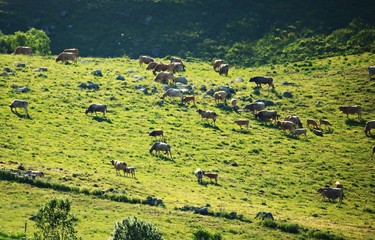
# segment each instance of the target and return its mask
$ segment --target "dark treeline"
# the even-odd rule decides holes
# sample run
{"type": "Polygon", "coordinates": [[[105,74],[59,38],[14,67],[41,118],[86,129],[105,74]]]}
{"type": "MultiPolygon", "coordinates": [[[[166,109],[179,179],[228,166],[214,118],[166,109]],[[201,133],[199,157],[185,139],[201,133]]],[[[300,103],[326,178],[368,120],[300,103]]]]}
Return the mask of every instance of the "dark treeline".
{"type": "Polygon", "coordinates": [[[117,0],[86,0],[68,1],[64,0],[46,1],[13,0],[0,2],[0,30],[5,34],[11,34],[17,31],[26,31],[32,27],[44,30],[51,40],[51,53],[56,54],[65,48],[78,47],[82,56],[90,56],[113,57],[126,55],[136,59],[141,53],[157,57],[174,55],[186,58],[198,58],[209,60],[216,58],[223,58],[232,63],[249,65],[301,60],[318,56],[328,56],[339,54],[357,53],[374,49],[375,33],[375,3],[370,0],[311,1],[307,0],[239,0],[235,1],[229,0],[117,0]]]}

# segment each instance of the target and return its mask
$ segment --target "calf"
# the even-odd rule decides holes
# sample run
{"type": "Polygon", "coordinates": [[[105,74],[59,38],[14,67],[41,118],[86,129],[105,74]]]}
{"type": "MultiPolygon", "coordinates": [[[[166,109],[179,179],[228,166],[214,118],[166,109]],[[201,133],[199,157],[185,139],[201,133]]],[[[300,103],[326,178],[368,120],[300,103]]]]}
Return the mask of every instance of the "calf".
{"type": "Polygon", "coordinates": [[[303,128],[298,128],[296,129],[291,132],[293,136],[297,136],[295,137],[299,138],[299,135],[304,134],[307,139],[307,130],[303,128]]]}
{"type": "Polygon", "coordinates": [[[291,132],[295,130],[295,123],[290,121],[284,121],[282,122],[278,121],[276,125],[285,133],[285,130],[289,130],[291,132]]]}
{"type": "Polygon", "coordinates": [[[194,105],[196,105],[195,101],[195,97],[193,96],[185,96],[182,100],[183,103],[193,102],[194,105]]]}
{"type": "Polygon", "coordinates": [[[319,123],[320,129],[322,125],[326,126],[324,127],[327,128],[327,125],[329,129],[331,125],[332,127],[332,125],[328,120],[324,119],[320,119],[319,123]]]}
{"type": "Polygon", "coordinates": [[[234,124],[235,123],[240,126],[241,130],[242,128],[243,125],[246,126],[247,129],[249,129],[249,120],[234,120],[234,124]]]}
{"type": "Polygon", "coordinates": [[[204,171],[204,176],[208,177],[212,183],[212,179],[214,179],[216,184],[217,184],[218,176],[218,174],[216,173],[210,173],[212,172],[205,173],[204,171]]]}
{"type": "Polygon", "coordinates": [[[159,129],[158,130],[154,130],[150,132],[149,131],[149,136],[153,136],[156,137],[160,136],[162,140],[163,138],[164,140],[163,130],[159,129]]]}
{"type": "Polygon", "coordinates": [[[124,173],[124,175],[131,175],[133,179],[134,177],[135,179],[135,167],[133,166],[129,166],[131,167],[126,167],[123,169],[122,169],[124,173]]]}
{"type": "Polygon", "coordinates": [[[307,121],[307,125],[310,129],[310,125],[314,126],[312,127],[314,128],[318,128],[318,123],[313,119],[307,119],[306,123],[307,121]]]}

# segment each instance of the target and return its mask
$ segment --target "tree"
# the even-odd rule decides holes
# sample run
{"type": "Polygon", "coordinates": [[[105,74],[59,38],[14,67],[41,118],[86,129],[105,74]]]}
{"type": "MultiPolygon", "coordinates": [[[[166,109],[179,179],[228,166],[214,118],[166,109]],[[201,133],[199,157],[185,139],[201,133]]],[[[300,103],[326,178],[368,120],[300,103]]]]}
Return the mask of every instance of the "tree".
{"type": "Polygon", "coordinates": [[[38,231],[34,235],[35,240],[74,240],[79,239],[76,235],[76,230],[73,228],[78,219],[73,215],[69,213],[71,208],[69,199],[59,199],[53,198],[42,207],[36,214],[36,218],[35,220],[38,231]]]}
{"type": "Polygon", "coordinates": [[[113,234],[113,240],[160,240],[162,239],[162,235],[153,225],[146,222],[147,221],[139,220],[135,217],[131,218],[126,218],[121,221],[122,222],[117,221],[115,224],[115,228],[113,234]]]}

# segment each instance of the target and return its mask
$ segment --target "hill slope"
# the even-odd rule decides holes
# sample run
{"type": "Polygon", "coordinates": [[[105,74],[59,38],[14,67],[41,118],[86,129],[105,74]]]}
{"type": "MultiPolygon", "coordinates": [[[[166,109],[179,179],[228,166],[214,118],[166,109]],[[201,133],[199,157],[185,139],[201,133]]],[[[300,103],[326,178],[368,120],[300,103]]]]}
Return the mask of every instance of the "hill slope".
{"type": "MultiPolygon", "coordinates": [[[[262,226],[253,217],[260,211],[270,211],[280,223],[284,220],[311,230],[317,229],[350,239],[362,239],[374,236],[373,224],[374,202],[374,164],[369,158],[375,135],[367,138],[363,132],[365,122],[375,118],[374,105],[375,82],[368,77],[366,67],[373,64],[374,54],[366,54],[255,68],[231,68],[228,77],[218,75],[207,62],[186,62],[187,72],[178,75],[184,76],[193,87],[198,105],[182,105],[167,98],[161,102],[163,86],[153,80],[154,76],[135,61],[125,58],[81,58],[76,65],[56,64],[52,57],[0,55],[0,69],[9,68],[15,75],[2,74],[0,78],[0,118],[2,129],[0,137],[0,167],[13,170],[21,161],[26,168],[43,171],[50,182],[81,189],[81,194],[44,189],[33,185],[1,181],[1,229],[20,233],[26,220],[51,196],[67,196],[73,200],[72,212],[79,217],[78,234],[86,239],[103,239],[109,237],[115,221],[127,216],[135,215],[153,223],[163,232],[165,239],[191,239],[192,233],[200,227],[219,233],[226,239],[299,239],[303,233],[294,234],[262,226]],[[296,138],[282,132],[271,123],[263,124],[255,120],[250,112],[235,112],[227,105],[218,104],[201,89],[202,85],[216,90],[223,85],[232,87],[241,109],[252,100],[259,99],[271,100],[278,104],[267,108],[277,110],[281,118],[290,115],[298,115],[305,124],[307,118],[327,118],[333,125],[331,129],[323,130],[325,137],[318,137],[308,131],[307,137],[296,138]],[[149,195],[162,199],[166,208],[136,204],[120,203],[86,194],[103,190],[136,199],[144,199],[149,195]],[[155,140],[148,136],[148,131],[159,128],[164,130],[167,141],[172,147],[173,160],[161,154],[157,156],[149,154],[149,148],[155,140]],[[324,186],[331,186],[338,179],[345,187],[344,204],[322,201],[316,190],[324,186]],[[244,221],[211,216],[204,216],[178,210],[185,206],[208,206],[211,212],[236,212],[243,215],[244,221]],[[109,162],[115,158],[137,167],[137,179],[117,175],[109,162]],[[218,185],[211,184],[207,178],[200,186],[192,173],[198,167],[220,173],[218,185]],[[258,90],[248,79],[257,75],[268,75],[275,79],[275,89],[268,91],[264,88],[258,90]],[[361,121],[351,114],[349,119],[338,110],[338,106],[347,104],[359,105],[363,108],[361,121]],[[22,109],[16,115],[9,110],[9,104],[14,99],[28,100],[30,119],[24,116],[22,109]],[[109,110],[106,117],[83,114],[90,103],[105,103],[109,110]],[[216,126],[206,123],[196,112],[197,108],[217,111],[219,115],[216,126]],[[250,119],[250,130],[241,129],[232,122],[236,119],[250,119]],[[100,88],[96,91],[81,89],[79,85],[88,81],[99,84],[100,88]],[[26,93],[15,93],[14,88],[25,86],[31,90],[26,93]],[[102,69],[103,77],[92,76],[91,71],[102,69]],[[285,90],[293,93],[291,98],[282,97],[285,90]],[[125,76],[125,81],[116,80],[117,73],[125,76]],[[48,68],[47,72],[34,72],[39,67],[48,68]],[[149,90],[147,95],[140,91],[141,86],[149,90]],[[15,67],[19,63],[24,63],[26,67],[15,67]],[[293,83],[286,86],[283,82],[293,83]]],[[[29,223],[29,234],[34,227],[29,223]]]]}

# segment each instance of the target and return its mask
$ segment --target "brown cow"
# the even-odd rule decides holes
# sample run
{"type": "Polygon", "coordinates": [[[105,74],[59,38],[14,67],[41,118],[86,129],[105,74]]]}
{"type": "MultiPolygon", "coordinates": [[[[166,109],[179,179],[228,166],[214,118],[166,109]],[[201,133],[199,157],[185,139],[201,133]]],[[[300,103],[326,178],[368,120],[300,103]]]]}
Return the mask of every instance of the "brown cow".
{"type": "Polygon", "coordinates": [[[77,63],[77,55],[75,53],[67,52],[63,52],[61,53],[60,53],[58,57],[57,57],[55,61],[57,62],[60,61],[65,64],[68,61],[72,61],[73,63],[77,63]]]}
{"type": "Polygon", "coordinates": [[[219,75],[226,74],[224,75],[228,76],[229,66],[228,64],[221,64],[219,68],[219,75]]]}
{"type": "Polygon", "coordinates": [[[156,75],[156,72],[166,71],[173,72],[173,68],[174,68],[173,64],[167,64],[159,63],[154,67],[153,72],[153,74],[156,75]]]}
{"type": "Polygon", "coordinates": [[[356,114],[358,115],[358,119],[362,118],[361,117],[361,107],[356,105],[357,106],[340,106],[339,109],[340,110],[345,114],[347,115],[347,119],[349,114],[356,114]]]}
{"type": "Polygon", "coordinates": [[[169,72],[162,72],[158,73],[154,80],[154,81],[158,82],[159,81],[162,83],[174,83],[175,79],[173,75],[173,73],[169,72]]]}
{"type": "Polygon", "coordinates": [[[187,96],[183,98],[182,101],[184,103],[193,102],[194,105],[196,105],[195,100],[195,96],[187,96]]]}
{"type": "Polygon", "coordinates": [[[141,67],[143,63],[148,64],[155,61],[154,60],[154,59],[149,56],[148,56],[143,55],[139,56],[139,63],[141,67]]]}
{"type": "Polygon", "coordinates": [[[27,46],[18,46],[13,53],[13,54],[17,54],[30,55],[32,54],[32,48],[27,46]]]}
{"type": "Polygon", "coordinates": [[[146,68],[146,70],[153,70],[158,63],[156,62],[150,62],[146,68]]]}
{"type": "Polygon", "coordinates": [[[273,78],[258,76],[257,76],[255,77],[250,78],[249,82],[255,82],[258,87],[261,87],[262,84],[268,84],[268,91],[270,86],[274,89],[273,78]]]}
{"type": "Polygon", "coordinates": [[[215,59],[212,63],[214,71],[219,72],[219,68],[221,64],[224,64],[224,61],[220,59],[216,60],[215,59]]]}
{"type": "Polygon", "coordinates": [[[243,125],[246,126],[247,129],[249,129],[249,120],[234,120],[234,124],[235,123],[240,126],[241,130],[242,128],[243,125]]]}

